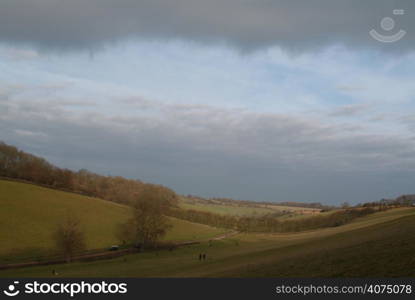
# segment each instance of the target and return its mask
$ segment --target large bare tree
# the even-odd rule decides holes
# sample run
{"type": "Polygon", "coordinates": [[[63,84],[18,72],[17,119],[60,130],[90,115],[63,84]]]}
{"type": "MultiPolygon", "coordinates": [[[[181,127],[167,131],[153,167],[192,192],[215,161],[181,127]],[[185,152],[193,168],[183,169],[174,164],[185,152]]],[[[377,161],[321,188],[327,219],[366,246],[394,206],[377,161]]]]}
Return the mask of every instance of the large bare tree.
{"type": "Polygon", "coordinates": [[[118,232],[119,239],[123,241],[128,241],[141,248],[143,247],[154,246],[159,239],[164,235],[171,226],[164,214],[166,207],[166,202],[162,194],[150,188],[145,188],[142,192],[136,196],[133,204],[132,217],[127,223],[121,225],[118,232]]]}
{"type": "Polygon", "coordinates": [[[63,254],[67,262],[71,261],[76,253],[85,249],[85,234],[81,226],[80,220],[73,212],[69,212],[58,224],[53,236],[56,244],[57,249],[63,254]]]}

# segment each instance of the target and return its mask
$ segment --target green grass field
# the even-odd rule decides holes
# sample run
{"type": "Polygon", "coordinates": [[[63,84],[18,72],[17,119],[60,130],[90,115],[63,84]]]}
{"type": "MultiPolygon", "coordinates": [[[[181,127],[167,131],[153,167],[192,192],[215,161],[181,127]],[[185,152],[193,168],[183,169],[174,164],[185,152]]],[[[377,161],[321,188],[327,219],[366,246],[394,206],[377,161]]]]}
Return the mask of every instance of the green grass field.
{"type": "Polygon", "coordinates": [[[194,204],[188,203],[180,203],[178,207],[185,209],[190,209],[200,211],[209,212],[222,215],[246,216],[259,215],[263,215],[274,212],[273,210],[265,208],[255,207],[238,206],[224,205],[201,204],[201,203],[194,204]]]}
{"type": "Polygon", "coordinates": [[[222,215],[245,216],[259,216],[283,211],[291,213],[283,216],[284,218],[289,217],[297,217],[308,216],[313,213],[318,213],[319,209],[296,207],[284,206],[268,204],[258,204],[254,206],[244,205],[240,205],[236,204],[232,205],[228,203],[224,204],[216,203],[218,204],[211,203],[207,203],[200,201],[188,199],[185,197],[181,197],[179,200],[179,207],[183,209],[190,209],[194,210],[199,211],[209,212],[222,215]]]}
{"type": "MultiPolygon", "coordinates": [[[[115,231],[118,224],[126,221],[129,217],[130,211],[128,207],[107,201],[45,188],[29,184],[0,180],[0,262],[6,259],[37,255],[41,255],[45,252],[49,253],[53,246],[52,234],[59,220],[69,211],[74,212],[80,219],[86,234],[87,249],[93,249],[106,247],[119,243],[115,236],[115,231]]],[[[173,227],[165,237],[165,240],[178,241],[209,238],[225,232],[225,230],[181,220],[170,218],[173,227]]]]}
{"type": "MultiPolygon", "coordinates": [[[[241,234],[219,241],[214,241],[211,246],[207,243],[180,248],[173,251],[165,251],[141,253],[103,261],[66,264],[53,266],[63,277],[195,277],[315,277],[386,277],[415,276],[415,260],[413,254],[415,250],[415,208],[401,208],[378,213],[357,219],[350,223],[342,226],[296,233],[276,234],[241,234]],[[197,258],[200,252],[207,253],[207,261],[201,263],[197,258]]],[[[40,266],[21,269],[0,271],[0,277],[50,277],[52,266],[40,266]]]]}

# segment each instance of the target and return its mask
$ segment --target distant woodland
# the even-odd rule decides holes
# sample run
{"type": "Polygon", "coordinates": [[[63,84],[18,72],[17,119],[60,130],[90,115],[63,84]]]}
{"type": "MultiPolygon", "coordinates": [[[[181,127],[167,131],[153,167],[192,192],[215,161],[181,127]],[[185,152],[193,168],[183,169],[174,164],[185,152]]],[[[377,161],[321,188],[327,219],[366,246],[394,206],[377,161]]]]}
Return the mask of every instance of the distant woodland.
{"type": "Polygon", "coordinates": [[[0,176],[27,181],[38,184],[67,191],[79,193],[89,196],[96,197],[119,203],[130,204],[146,189],[150,189],[155,194],[165,201],[165,205],[174,205],[178,201],[174,191],[164,186],[144,183],[139,180],[128,179],[117,176],[107,176],[99,175],[84,169],[75,172],[71,170],[59,168],[51,164],[44,159],[22,151],[13,146],[8,145],[4,142],[0,142],[0,176]]]}
{"type": "MultiPolygon", "coordinates": [[[[276,213],[263,216],[241,217],[226,215],[221,215],[208,212],[182,209],[178,208],[178,198],[174,191],[166,187],[125,178],[99,175],[86,170],[75,171],[59,168],[38,157],[20,150],[13,146],[0,142],[0,177],[27,181],[45,186],[82,194],[128,205],[134,207],[139,199],[148,199],[144,202],[158,202],[163,208],[163,214],[198,223],[219,227],[233,229],[244,232],[292,232],[327,227],[333,227],[345,224],[356,218],[394,207],[415,205],[415,195],[405,195],[395,199],[389,199],[361,204],[351,207],[346,202],[341,209],[335,209],[332,213],[291,220],[282,220],[278,218],[282,213],[276,213]]],[[[187,199],[202,201],[208,203],[230,203],[230,199],[217,198],[208,200],[189,195],[187,199]]],[[[259,203],[243,201],[234,201],[232,203],[255,206],[259,203]]],[[[319,203],[311,203],[310,207],[324,207],[319,203]]],[[[298,203],[286,202],[287,205],[297,206],[298,203]]]]}

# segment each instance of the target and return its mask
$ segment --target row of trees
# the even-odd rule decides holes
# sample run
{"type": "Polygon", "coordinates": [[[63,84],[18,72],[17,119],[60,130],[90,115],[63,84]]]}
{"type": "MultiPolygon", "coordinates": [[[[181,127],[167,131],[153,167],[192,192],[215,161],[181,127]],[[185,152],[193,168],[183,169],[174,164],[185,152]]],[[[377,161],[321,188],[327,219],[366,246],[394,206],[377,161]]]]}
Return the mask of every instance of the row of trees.
{"type": "Polygon", "coordinates": [[[383,199],[379,201],[363,203],[364,204],[360,204],[357,206],[366,207],[384,207],[388,208],[397,207],[403,207],[414,206],[415,204],[415,195],[403,195],[401,196],[400,196],[395,199],[383,199]]]}
{"type": "Polygon", "coordinates": [[[222,215],[204,211],[199,211],[191,209],[187,209],[171,208],[165,213],[171,216],[180,219],[186,220],[191,222],[203,224],[212,226],[216,227],[227,228],[235,228],[238,221],[238,217],[230,215],[222,215]]]}
{"type": "Polygon", "coordinates": [[[371,208],[365,208],[361,209],[348,209],[336,211],[331,213],[314,216],[288,220],[283,221],[273,218],[250,218],[244,217],[239,220],[238,226],[238,230],[248,232],[294,232],[329,227],[334,227],[346,224],[356,218],[371,214],[377,211],[377,209],[371,208]]]}
{"type": "Polygon", "coordinates": [[[81,170],[76,172],[66,169],[59,168],[49,163],[44,159],[22,151],[13,146],[0,142],[0,176],[28,181],[38,184],[84,194],[90,196],[97,197],[114,202],[128,204],[133,203],[135,198],[147,188],[150,188],[153,192],[166,201],[166,205],[173,205],[177,204],[177,197],[173,190],[159,185],[147,184],[137,180],[126,179],[122,177],[104,176],[93,173],[86,170],[81,170]]]}
{"type": "Polygon", "coordinates": [[[376,212],[376,208],[355,208],[349,209],[341,210],[327,214],[289,220],[280,220],[271,215],[267,215],[259,217],[241,217],[221,215],[208,212],[204,212],[192,210],[171,209],[167,212],[171,216],[190,221],[217,227],[221,227],[233,229],[243,232],[293,232],[328,227],[340,226],[347,223],[356,218],[376,212]]]}

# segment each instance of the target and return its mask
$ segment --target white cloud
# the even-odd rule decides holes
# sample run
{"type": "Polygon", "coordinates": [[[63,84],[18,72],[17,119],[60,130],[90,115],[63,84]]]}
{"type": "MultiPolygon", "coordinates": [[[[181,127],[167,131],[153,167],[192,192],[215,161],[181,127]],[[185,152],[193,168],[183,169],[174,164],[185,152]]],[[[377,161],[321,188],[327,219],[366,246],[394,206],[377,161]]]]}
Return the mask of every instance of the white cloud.
{"type": "Polygon", "coordinates": [[[28,130],[15,129],[14,132],[18,135],[24,138],[24,137],[37,138],[46,138],[47,136],[48,135],[42,132],[36,132],[28,130]]]}
{"type": "Polygon", "coordinates": [[[401,178],[415,167],[413,129],[399,117],[411,110],[413,71],[399,72],[402,65],[414,65],[413,57],[408,56],[397,64],[393,56],[382,56],[366,61],[370,53],[349,51],[340,47],[329,48],[325,51],[291,56],[277,48],[242,56],[220,47],[207,49],[193,44],[152,42],[112,47],[91,58],[82,54],[51,55],[23,63],[9,58],[0,60],[0,112],[1,139],[33,151],[65,167],[76,168],[90,168],[94,171],[130,176],[169,185],[181,192],[270,200],[275,193],[287,200],[334,201],[351,200],[330,198],[345,185],[353,183],[357,185],[344,197],[366,200],[384,196],[386,183],[391,182],[390,189],[397,193],[404,187],[409,187],[409,177],[401,178]],[[341,86],[356,86],[361,84],[365,89],[337,89],[341,86]],[[387,69],[377,64],[391,61],[387,69]]]}

